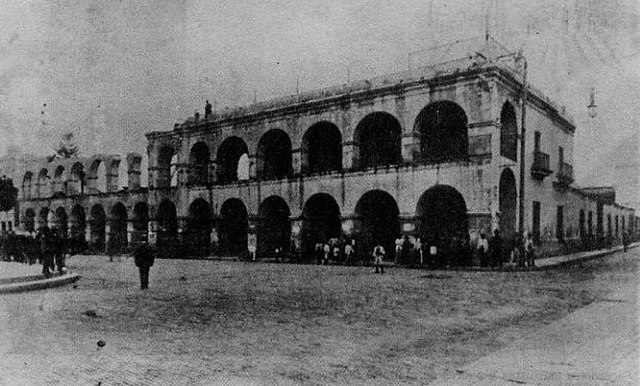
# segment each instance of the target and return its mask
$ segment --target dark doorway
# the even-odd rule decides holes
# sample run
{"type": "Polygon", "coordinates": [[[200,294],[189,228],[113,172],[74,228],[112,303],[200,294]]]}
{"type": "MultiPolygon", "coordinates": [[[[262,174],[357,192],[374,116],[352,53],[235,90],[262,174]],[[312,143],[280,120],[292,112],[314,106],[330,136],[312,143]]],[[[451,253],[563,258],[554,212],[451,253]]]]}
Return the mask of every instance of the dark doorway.
{"type": "Polygon", "coordinates": [[[26,231],[31,232],[35,231],[35,211],[31,208],[29,208],[25,210],[25,214],[24,225],[26,231]]]}
{"type": "Polygon", "coordinates": [[[292,157],[291,152],[292,148],[290,138],[284,131],[278,129],[274,129],[265,133],[261,138],[259,142],[256,157],[257,175],[259,179],[267,180],[284,178],[292,174],[292,157]]]}
{"type": "Polygon", "coordinates": [[[49,210],[47,207],[44,207],[39,211],[38,224],[39,227],[43,227],[48,226],[48,222],[49,210]]]}
{"type": "Polygon", "coordinates": [[[248,214],[245,205],[238,199],[229,199],[222,205],[220,213],[219,236],[221,253],[228,255],[244,255],[247,251],[248,214]]]}
{"type": "Polygon", "coordinates": [[[70,219],[70,228],[71,226],[70,238],[75,242],[80,242],[84,244],[86,240],[86,216],[84,208],[80,205],[77,205],[72,208],[70,219]]]}
{"type": "Polygon", "coordinates": [[[507,101],[503,106],[501,113],[500,147],[500,151],[501,155],[513,161],[517,161],[517,121],[515,112],[513,106],[507,101]]]}
{"type": "Polygon", "coordinates": [[[364,194],[357,203],[355,210],[357,218],[356,234],[358,235],[358,239],[357,244],[360,249],[359,253],[369,254],[378,242],[385,248],[387,256],[393,258],[395,240],[399,237],[400,233],[399,209],[395,200],[391,195],[386,192],[379,190],[373,190],[364,194]]]}
{"type": "Polygon", "coordinates": [[[126,207],[121,203],[117,203],[111,208],[110,219],[110,232],[109,251],[110,253],[119,254],[123,253],[126,249],[128,243],[127,236],[127,214],[126,207]]]}
{"type": "Polygon", "coordinates": [[[139,202],[134,206],[133,215],[133,228],[134,232],[132,236],[132,242],[136,243],[139,242],[148,242],[148,228],[149,216],[148,205],[144,202],[139,202]]]}
{"type": "Polygon", "coordinates": [[[503,238],[510,239],[514,237],[516,230],[517,191],[516,188],[516,182],[514,174],[510,169],[506,168],[501,174],[499,184],[499,210],[501,214],[500,221],[500,232],[503,238]]]}
{"type": "Polygon", "coordinates": [[[189,184],[193,186],[205,186],[209,183],[208,174],[208,168],[210,160],[210,152],[208,146],[203,142],[198,142],[191,148],[190,155],[190,161],[191,171],[189,179],[189,184]]]}
{"type": "Polygon", "coordinates": [[[175,257],[176,253],[179,249],[177,234],[177,230],[178,226],[177,221],[177,214],[175,205],[169,200],[165,199],[159,204],[157,218],[158,222],[157,243],[159,257],[168,258],[175,257]]]}
{"type": "Polygon", "coordinates": [[[302,173],[319,173],[342,170],[342,143],[341,134],[338,128],[334,124],[327,122],[319,122],[310,127],[304,135],[302,143],[302,173]]]}
{"type": "Polygon", "coordinates": [[[431,104],[424,108],[418,116],[415,125],[415,131],[420,134],[421,155],[424,162],[429,163],[450,162],[468,159],[468,144],[467,117],[463,109],[455,103],[448,101],[439,101],[431,104]]]}
{"type": "Polygon", "coordinates": [[[97,204],[91,208],[90,215],[90,226],[91,230],[90,247],[92,251],[99,253],[103,253],[105,250],[105,240],[106,218],[105,212],[102,206],[97,204]]]}
{"type": "Polygon", "coordinates": [[[196,199],[189,207],[188,235],[189,239],[189,248],[191,256],[204,257],[210,255],[211,237],[211,233],[213,217],[211,207],[207,201],[203,199],[196,199]]]}
{"type": "Polygon", "coordinates": [[[466,204],[461,194],[455,189],[446,185],[436,185],[423,193],[418,202],[416,213],[417,215],[417,227],[418,235],[421,239],[423,244],[428,245],[436,245],[441,250],[450,245],[452,237],[459,237],[466,240],[468,237],[468,218],[466,204]]]}
{"type": "Polygon", "coordinates": [[[341,227],[340,210],[338,205],[332,196],[324,193],[318,193],[309,198],[304,205],[302,216],[302,242],[303,254],[308,260],[312,259],[313,253],[313,249],[316,243],[326,243],[333,238],[340,238],[341,234],[341,227]]]}
{"type": "Polygon", "coordinates": [[[238,137],[233,136],[224,140],[220,146],[217,155],[217,174],[218,182],[223,183],[227,183],[237,181],[239,180],[238,168],[240,159],[242,156],[248,154],[248,149],[246,143],[238,137]]]}
{"type": "Polygon", "coordinates": [[[355,167],[364,168],[399,164],[401,161],[401,128],[399,123],[395,117],[390,114],[383,112],[376,112],[368,115],[359,122],[354,133],[355,141],[357,146],[355,167]]]}
{"type": "Polygon", "coordinates": [[[68,217],[66,211],[64,207],[58,207],[55,212],[55,227],[59,233],[60,236],[66,237],[68,234],[68,217]]]}
{"type": "Polygon", "coordinates": [[[281,248],[283,253],[287,254],[289,250],[291,231],[289,220],[290,212],[286,202],[281,198],[277,196],[271,196],[263,201],[258,210],[257,239],[257,255],[260,257],[267,257],[272,255],[277,247],[281,248]]]}

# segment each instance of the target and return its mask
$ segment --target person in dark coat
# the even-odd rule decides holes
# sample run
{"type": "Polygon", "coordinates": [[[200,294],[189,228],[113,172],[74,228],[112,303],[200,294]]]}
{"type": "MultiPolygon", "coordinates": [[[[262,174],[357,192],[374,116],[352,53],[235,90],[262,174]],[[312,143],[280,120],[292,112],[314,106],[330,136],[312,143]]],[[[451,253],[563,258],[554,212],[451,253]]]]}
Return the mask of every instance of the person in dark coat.
{"type": "Polygon", "coordinates": [[[45,226],[40,229],[38,237],[40,248],[41,259],[43,267],[42,272],[46,278],[51,277],[53,269],[54,263],[53,259],[54,255],[54,243],[53,236],[51,230],[48,226],[45,226]]]}
{"type": "Polygon", "coordinates": [[[499,230],[496,229],[492,238],[489,242],[490,266],[495,267],[500,267],[502,264],[502,252],[503,242],[499,230]]]}
{"type": "Polygon", "coordinates": [[[154,265],[155,255],[153,249],[145,242],[143,242],[136,246],[133,252],[134,261],[139,270],[140,279],[141,285],[140,289],[148,289],[148,284],[149,273],[150,267],[154,265]]]}

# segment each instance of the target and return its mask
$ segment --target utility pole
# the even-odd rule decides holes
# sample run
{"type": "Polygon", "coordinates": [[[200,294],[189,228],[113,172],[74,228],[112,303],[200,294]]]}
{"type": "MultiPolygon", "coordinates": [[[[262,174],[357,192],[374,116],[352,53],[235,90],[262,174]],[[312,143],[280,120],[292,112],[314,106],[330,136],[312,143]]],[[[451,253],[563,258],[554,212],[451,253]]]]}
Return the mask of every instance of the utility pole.
{"type": "Polygon", "coordinates": [[[520,237],[524,237],[524,227],[525,213],[524,204],[525,182],[525,160],[526,156],[525,152],[526,126],[526,110],[528,86],[527,85],[527,68],[528,66],[526,58],[523,54],[520,59],[524,61],[522,92],[521,122],[520,149],[520,168],[519,191],[519,206],[518,210],[519,214],[518,230],[520,237]]]}

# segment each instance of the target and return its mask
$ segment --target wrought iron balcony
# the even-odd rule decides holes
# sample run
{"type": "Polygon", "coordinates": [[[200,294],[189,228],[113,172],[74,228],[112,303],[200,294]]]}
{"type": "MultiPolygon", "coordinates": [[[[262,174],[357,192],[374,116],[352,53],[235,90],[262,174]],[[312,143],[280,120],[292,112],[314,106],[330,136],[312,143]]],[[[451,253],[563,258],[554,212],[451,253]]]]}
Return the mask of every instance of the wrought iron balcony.
{"type": "Polygon", "coordinates": [[[536,179],[541,180],[550,175],[552,172],[550,169],[550,158],[549,154],[539,151],[534,151],[533,163],[531,167],[531,171],[532,177],[536,179]]]}
{"type": "Polygon", "coordinates": [[[573,171],[573,166],[569,164],[565,163],[563,163],[559,165],[559,170],[557,173],[558,183],[567,186],[574,182],[573,171]]]}

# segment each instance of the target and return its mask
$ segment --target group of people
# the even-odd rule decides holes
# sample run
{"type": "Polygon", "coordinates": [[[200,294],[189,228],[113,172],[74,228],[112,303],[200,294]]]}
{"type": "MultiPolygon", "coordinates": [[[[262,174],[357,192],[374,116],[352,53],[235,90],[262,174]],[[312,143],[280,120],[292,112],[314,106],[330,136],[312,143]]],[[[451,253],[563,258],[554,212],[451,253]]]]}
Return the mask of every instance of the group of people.
{"type": "Polygon", "coordinates": [[[65,232],[57,229],[44,226],[39,228],[37,232],[29,232],[22,234],[17,234],[14,232],[3,232],[0,235],[0,252],[4,261],[13,261],[31,265],[38,263],[42,264],[42,272],[47,278],[51,277],[53,272],[57,271],[61,273],[65,273],[65,261],[68,250],[69,240],[65,232]]]}
{"type": "Polygon", "coordinates": [[[477,243],[473,255],[475,265],[483,267],[490,267],[499,268],[504,266],[511,267],[535,267],[535,257],[536,253],[532,235],[530,233],[523,239],[517,232],[512,239],[505,241],[501,236],[499,231],[495,230],[491,240],[487,239],[485,234],[481,233],[480,238],[477,243]]]}

